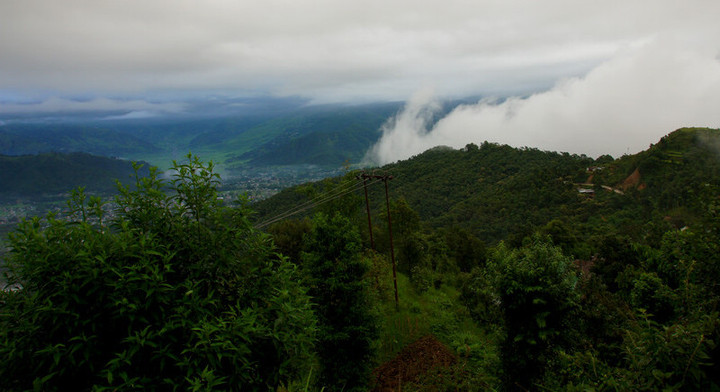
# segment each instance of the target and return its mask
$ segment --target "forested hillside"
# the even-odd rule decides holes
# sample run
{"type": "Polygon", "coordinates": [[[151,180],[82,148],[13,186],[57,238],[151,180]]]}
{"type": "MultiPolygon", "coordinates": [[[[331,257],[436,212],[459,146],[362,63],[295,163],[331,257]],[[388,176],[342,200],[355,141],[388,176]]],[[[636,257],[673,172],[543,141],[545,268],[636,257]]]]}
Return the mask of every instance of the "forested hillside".
{"type": "Polygon", "coordinates": [[[24,155],[53,152],[69,153],[74,152],[84,152],[97,155],[114,156],[124,156],[131,153],[147,155],[157,153],[160,149],[151,143],[136,137],[100,126],[69,124],[23,124],[0,127],[0,154],[9,155],[24,155]]]}
{"type": "MultiPolygon", "coordinates": [[[[387,257],[394,252],[401,281],[409,277],[409,287],[401,285],[400,296],[409,302],[406,315],[460,353],[467,349],[465,365],[472,369],[466,378],[450,371],[451,385],[461,385],[470,378],[479,389],[648,390],[672,389],[687,390],[717,388],[718,340],[720,333],[716,310],[719,296],[716,283],[720,276],[717,246],[720,242],[717,211],[720,192],[719,129],[679,129],[641,153],[616,159],[609,156],[594,158],[484,143],[460,149],[436,148],[401,162],[365,172],[374,176],[393,176],[388,181],[395,251],[390,249],[383,182],[369,181],[375,249],[387,257]],[[441,297],[453,316],[430,305],[441,297]],[[469,330],[463,316],[468,313],[481,331],[469,330]]],[[[369,236],[359,173],[290,189],[256,205],[261,228],[283,212],[301,212],[268,227],[281,250],[292,258],[302,254],[304,233],[309,230],[305,206],[328,213],[340,212],[351,219],[369,247],[369,236]]],[[[428,380],[409,382],[421,390],[428,380]]]]}
{"type": "Polygon", "coordinates": [[[92,193],[112,193],[116,190],[115,179],[127,184],[133,172],[131,161],[101,157],[83,153],[46,153],[38,155],[8,156],[0,156],[0,198],[12,198],[35,199],[52,195],[65,194],[78,187],[82,186],[92,193]]]}
{"type": "Polygon", "coordinates": [[[716,148],[720,143],[720,129],[679,129],[637,155],[620,157],[589,157],[484,143],[456,150],[442,146],[394,164],[291,188],[257,204],[223,205],[216,190],[221,181],[213,166],[193,157],[175,165],[172,180],[162,179],[154,169],[121,192],[110,222],[97,201],[75,193],[69,204],[75,217],[72,223],[51,217],[24,222],[11,237],[7,256],[9,289],[2,292],[0,319],[0,390],[112,389],[253,390],[381,391],[392,390],[563,390],[567,391],[610,390],[717,390],[720,386],[720,248],[720,167],[716,148]],[[372,224],[367,221],[363,184],[368,186],[372,224]]]}
{"type": "MultiPolygon", "coordinates": [[[[393,198],[404,199],[426,225],[433,228],[453,227],[466,229],[488,243],[519,240],[551,221],[564,229],[573,229],[586,238],[613,230],[638,240],[670,227],[678,228],[701,220],[712,194],[720,183],[720,161],[718,157],[718,131],[705,129],[681,129],[666,136],[646,151],[614,160],[610,155],[592,159],[588,157],[526,148],[519,149],[485,142],[479,146],[471,144],[460,150],[440,147],[429,150],[410,159],[379,168],[378,172],[393,176],[389,189],[393,198]]],[[[259,222],[304,200],[307,194],[305,186],[289,189],[256,205],[259,222]]],[[[380,186],[369,187],[370,199],[377,210],[384,202],[384,189],[380,186]]],[[[316,185],[323,189],[333,186],[333,179],[316,185]]]]}
{"type": "MultiPolygon", "coordinates": [[[[365,153],[380,136],[379,127],[398,110],[398,104],[377,104],[336,108],[330,111],[323,107],[312,109],[296,114],[269,121],[260,125],[278,136],[252,150],[231,158],[228,162],[245,162],[253,166],[308,164],[341,166],[346,162],[351,163],[358,163],[365,153]]],[[[234,143],[235,139],[229,139],[222,143],[234,143]]]]}

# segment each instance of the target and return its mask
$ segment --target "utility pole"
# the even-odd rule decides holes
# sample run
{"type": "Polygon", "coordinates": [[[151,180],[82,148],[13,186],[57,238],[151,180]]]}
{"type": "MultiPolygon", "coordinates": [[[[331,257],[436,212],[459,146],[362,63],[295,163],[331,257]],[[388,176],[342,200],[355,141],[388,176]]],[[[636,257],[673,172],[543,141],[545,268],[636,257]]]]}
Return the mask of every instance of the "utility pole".
{"type": "MultiPolygon", "coordinates": [[[[365,186],[365,182],[368,178],[380,179],[384,182],[385,188],[386,204],[388,220],[388,225],[390,244],[393,278],[396,309],[399,309],[399,304],[397,282],[396,262],[395,261],[392,228],[391,216],[389,204],[388,180],[394,178],[388,174],[383,175],[379,175],[362,173],[359,178],[362,178],[365,186]]],[[[366,205],[370,232],[371,244],[374,247],[372,240],[372,226],[371,226],[369,205],[367,193],[367,188],[365,187],[366,205]]]]}
{"type": "Polygon", "coordinates": [[[370,210],[369,205],[369,201],[367,187],[367,178],[363,172],[363,177],[362,177],[364,189],[366,205],[366,209],[368,221],[369,233],[371,248],[374,252],[375,249],[374,247],[373,232],[372,227],[370,210]]]}

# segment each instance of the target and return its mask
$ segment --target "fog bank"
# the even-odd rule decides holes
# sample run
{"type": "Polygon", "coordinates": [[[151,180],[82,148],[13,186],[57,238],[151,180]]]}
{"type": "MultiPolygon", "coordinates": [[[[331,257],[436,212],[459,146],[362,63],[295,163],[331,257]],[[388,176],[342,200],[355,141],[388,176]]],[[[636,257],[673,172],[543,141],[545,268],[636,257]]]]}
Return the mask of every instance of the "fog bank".
{"type": "Polygon", "coordinates": [[[429,119],[440,107],[431,95],[424,91],[412,98],[401,112],[384,124],[380,141],[367,152],[366,161],[380,165],[408,158],[437,145],[446,145],[460,149],[468,143],[494,142],[519,147],[525,146],[547,150],[584,154],[595,157],[604,154],[618,156],[643,150],[666,134],[680,127],[693,126],[720,128],[720,64],[717,47],[689,46],[683,43],[657,39],[639,46],[625,49],[616,56],[596,67],[584,76],[561,80],[552,89],[526,97],[513,97],[503,101],[484,100],[472,105],[461,105],[431,126],[429,119]]]}

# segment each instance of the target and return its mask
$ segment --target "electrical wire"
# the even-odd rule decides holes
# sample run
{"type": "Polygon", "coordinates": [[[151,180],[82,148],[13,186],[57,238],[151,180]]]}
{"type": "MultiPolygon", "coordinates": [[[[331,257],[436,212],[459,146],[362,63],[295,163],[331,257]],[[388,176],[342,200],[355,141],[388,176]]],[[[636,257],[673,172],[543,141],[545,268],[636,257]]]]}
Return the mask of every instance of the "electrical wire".
{"type": "Polygon", "coordinates": [[[349,183],[322,194],[312,199],[283,213],[276,216],[254,226],[257,228],[261,228],[276,222],[287,218],[333,200],[360,189],[358,184],[349,183]]]}
{"type": "Polygon", "coordinates": [[[382,181],[382,179],[377,179],[365,184],[363,182],[351,183],[346,183],[331,190],[323,193],[308,201],[288,210],[254,226],[257,230],[264,227],[316,207],[358,190],[367,185],[370,185],[382,181]]]}

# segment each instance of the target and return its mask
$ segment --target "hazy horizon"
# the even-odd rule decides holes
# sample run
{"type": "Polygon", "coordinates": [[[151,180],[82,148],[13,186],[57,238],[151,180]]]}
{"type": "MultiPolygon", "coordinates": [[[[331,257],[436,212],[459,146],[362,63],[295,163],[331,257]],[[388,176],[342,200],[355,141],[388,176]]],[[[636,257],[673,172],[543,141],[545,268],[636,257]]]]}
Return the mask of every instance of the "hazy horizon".
{"type": "Polygon", "coordinates": [[[393,1],[333,2],[325,0],[244,2],[155,0],[151,1],[28,0],[0,2],[0,126],[12,118],[42,115],[62,119],[67,115],[101,113],[111,120],[138,120],[184,116],[196,113],[242,113],[261,109],[253,101],[286,100],[289,105],[407,101],[406,110],[385,124],[381,142],[371,152],[379,162],[388,161],[382,154],[404,157],[437,144],[456,146],[487,140],[502,143],[587,154],[636,152],[680,126],[720,126],[720,26],[716,21],[720,2],[709,0],[612,1],[602,2],[555,0],[543,1],[393,1]],[[482,101],[461,106],[431,126],[421,116],[438,102],[470,96],[486,97],[482,101]]]}

